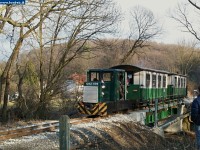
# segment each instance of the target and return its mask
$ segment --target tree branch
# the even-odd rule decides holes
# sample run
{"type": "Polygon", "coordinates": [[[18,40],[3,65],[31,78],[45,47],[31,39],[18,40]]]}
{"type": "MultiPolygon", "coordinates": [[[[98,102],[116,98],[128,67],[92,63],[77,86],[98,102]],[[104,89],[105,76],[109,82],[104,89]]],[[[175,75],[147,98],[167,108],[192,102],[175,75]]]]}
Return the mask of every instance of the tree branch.
{"type": "Polygon", "coordinates": [[[191,0],[188,0],[194,7],[200,10],[200,7],[195,4],[197,3],[193,3],[191,0]]]}

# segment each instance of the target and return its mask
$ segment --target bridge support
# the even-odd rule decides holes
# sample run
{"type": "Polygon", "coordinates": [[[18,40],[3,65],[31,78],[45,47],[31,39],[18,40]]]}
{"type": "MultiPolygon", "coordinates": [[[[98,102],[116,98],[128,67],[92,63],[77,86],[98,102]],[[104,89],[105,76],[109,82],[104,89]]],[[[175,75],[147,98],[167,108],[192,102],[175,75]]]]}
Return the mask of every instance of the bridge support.
{"type": "Polygon", "coordinates": [[[184,131],[190,131],[190,127],[189,116],[190,115],[187,109],[185,112],[185,105],[180,105],[178,110],[179,110],[177,115],[175,116],[177,117],[175,117],[170,120],[169,120],[161,125],[158,125],[158,127],[156,127],[152,130],[157,134],[158,134],[162,136],[164,136],[164,132],[169,132],[174,133],[184,131]]]}
{"type": "Polygon", "coordinates": [[[177,117],[175,120],[167,122],[165,126],[164,124],[162,127],[164,130],[164,131],[173,133],[177,132],[181,132],[183,129],[183,125],[182,127],[184,116],[183,118],[184,109],[185,105],[180,105],[178,110],[177,117]]]}

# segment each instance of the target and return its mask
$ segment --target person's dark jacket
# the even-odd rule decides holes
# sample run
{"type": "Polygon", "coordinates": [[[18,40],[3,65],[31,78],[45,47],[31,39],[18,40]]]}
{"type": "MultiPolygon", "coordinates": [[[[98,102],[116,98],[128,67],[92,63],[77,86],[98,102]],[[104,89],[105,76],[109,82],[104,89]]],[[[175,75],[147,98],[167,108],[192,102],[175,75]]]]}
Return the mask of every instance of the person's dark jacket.
{"type": "Polygon", "coordinates": [[[200,125],[200,94],[198,97],[197,95],[197,99],[196,97],[192,103],[191,110],[191,119],[196,125],[200,125]]]}

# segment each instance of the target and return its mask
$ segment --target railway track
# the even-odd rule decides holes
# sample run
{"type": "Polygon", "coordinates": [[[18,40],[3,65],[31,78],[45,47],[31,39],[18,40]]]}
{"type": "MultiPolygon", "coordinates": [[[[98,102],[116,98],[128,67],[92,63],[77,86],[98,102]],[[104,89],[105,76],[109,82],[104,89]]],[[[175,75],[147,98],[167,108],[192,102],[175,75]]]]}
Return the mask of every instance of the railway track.
{"type": "MultiPolygon", "coordinates": [[[[57,121],[52,121],[50,122],[37,124],[37,125],[26,126],[26,127],[12,129],[0,131],[0,141],[6,140],[9,139],[20,138],[18,137],[26,136],[30,135],[37,134],[44,132],[55,132],[59,127],[59,122],[57,121]]],[[[99,120],[103,118],[79,118],[77,119],[72,119],[70,120],[70,124],[76,125],[77,124],[86,123],[99,120]]]]}
{"type": "MultiPolygon", "coordinates": [[[[0,131],[0,142],[8,139],[12,139],[30,135],[37,134],[44,132],[55,132],[59,127],[59,121],[52,121],[50,122],[42,123],[35,125],[28,126],[20,128],[16,128],[7,130],[4,130],[0,131]]],[[[110,117],[110,115],[106,117],[90,118],[82,118],[70,119],[70,124],[75,125],[85,123],[87,123],[100,120],[100,119],[104,119],[110,117]]]]}

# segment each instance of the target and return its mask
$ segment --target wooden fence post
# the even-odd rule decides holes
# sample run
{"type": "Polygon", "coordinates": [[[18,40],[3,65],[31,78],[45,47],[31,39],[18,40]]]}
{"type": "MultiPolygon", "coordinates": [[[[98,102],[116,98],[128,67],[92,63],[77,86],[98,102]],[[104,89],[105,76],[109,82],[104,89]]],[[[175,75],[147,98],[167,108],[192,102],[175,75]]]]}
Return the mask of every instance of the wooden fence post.
{"type": "Polygon", "coordinates": [[[59,122],[59,138],[60,146],[60,150],[70,150],[70,118],[66,115],[64,115],[60,117],[59,122]]]}

